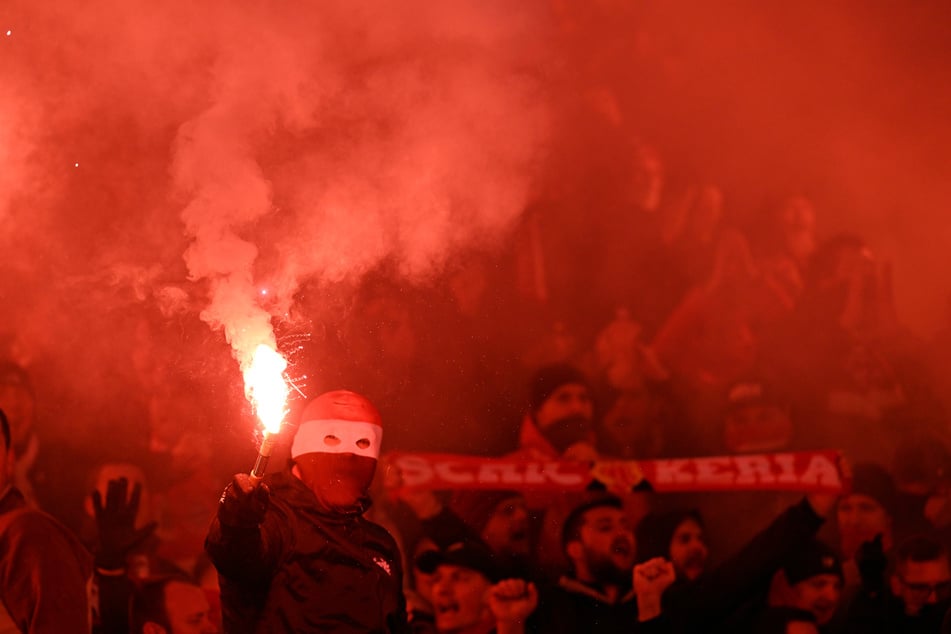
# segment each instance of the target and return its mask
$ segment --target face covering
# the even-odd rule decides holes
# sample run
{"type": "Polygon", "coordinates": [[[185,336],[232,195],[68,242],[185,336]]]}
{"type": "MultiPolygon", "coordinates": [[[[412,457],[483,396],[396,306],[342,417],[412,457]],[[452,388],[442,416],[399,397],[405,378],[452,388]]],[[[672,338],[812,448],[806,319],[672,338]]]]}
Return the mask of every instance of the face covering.
{"type": "Polygon", "coordinates": [[[588,440],[591,426],[590,420],[582,415],[573,415],[558,420],[540,431],[543,436],[560,454],[576,443],[588,440]]]}
{"type": "Polygon", "coordinates": [[[373,479],[377,463],[375,458],[347,453],[306,453],[296,459],[298,477],[313,493],[324,508],[336,514],[358,514],[363,512],[369,504],[368,490],[373,479]]]}

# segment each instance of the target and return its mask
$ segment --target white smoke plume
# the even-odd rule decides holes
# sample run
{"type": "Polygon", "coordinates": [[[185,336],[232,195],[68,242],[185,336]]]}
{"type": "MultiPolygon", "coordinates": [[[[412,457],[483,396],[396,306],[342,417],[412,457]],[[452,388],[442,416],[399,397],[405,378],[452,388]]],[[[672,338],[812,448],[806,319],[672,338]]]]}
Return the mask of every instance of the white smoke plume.
{"type": "Polygon", "coordinates": [[[206,322],[223,330],[241,363],[259,343],[274,344],[270,318],[288,310],[298,285],[309,278],[332,282],[354,279],[384,261],[394,261],[410,279],[426,279],[456,250],[499,240],[524,208],[547,132],[547,114],[537,69],[544,64],[546,4],[490,2],[168,2],[94,0],[88,3],[15,1],[4,17],[4,92],[0,94],[0,218],[21,214],[18,229],[35,230],[44,214],[75,226],[52,233],[49,261],[25,260],[32,269],[70,269],[62,284],[82,285],[104,267],[125,271],[108,279],[141,297],[143,278],[164,314],[181,311],[183,290],[206,322]],[[76,263],[76,243],[94,241],[104,248],[78,247],[90,259],[76,263]],[[174,261],[183,255],[186,271],[174,261]]]}

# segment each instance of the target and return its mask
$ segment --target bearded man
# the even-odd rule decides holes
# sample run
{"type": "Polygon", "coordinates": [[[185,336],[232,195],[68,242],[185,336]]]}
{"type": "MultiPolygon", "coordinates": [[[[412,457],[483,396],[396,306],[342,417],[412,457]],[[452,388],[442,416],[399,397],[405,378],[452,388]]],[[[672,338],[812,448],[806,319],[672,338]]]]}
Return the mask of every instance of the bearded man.
{"type": "Polygon", "coordinates": [[[375,472],[382,439],[382,423],[378,411],[365,397],[343,390],[325,393],[306,405],[291,446],[291,468],[266,477],[258,486],[245,474],[237,474],[224,493],[204,546],[219,572],[224,628],[227,633],[326,632],[408,632],[401,564],[397,546],[390,533],[362,516],[371,503],[367,493],[375,472]]]}

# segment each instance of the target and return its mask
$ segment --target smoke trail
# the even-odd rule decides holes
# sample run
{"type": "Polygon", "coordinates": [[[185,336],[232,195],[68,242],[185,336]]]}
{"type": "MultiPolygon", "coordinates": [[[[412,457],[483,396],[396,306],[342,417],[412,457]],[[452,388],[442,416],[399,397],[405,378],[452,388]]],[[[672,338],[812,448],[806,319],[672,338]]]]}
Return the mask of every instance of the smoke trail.
{"type": "Polygon", "coordinates": [[[223,331],[240,360],[259,343],[273,343],[270,316],[288,311],[299,283],[310,278],[330,283],[356,279],[383,261],[394,261],[405,275],[418,280],[433,274],[454,250],[497,240],[521,213],[547,133],[545,97],[537,70],[545,64],[548,23],[546,3],[457,2],[167,2],[92,0],[79,9],[72,2],[12,0],[0,26],[0,91],[0,237],[21,270],[8,286],[32,289],[13,329],[38,347],[77,320],[101,322],[138,301],[156,304],[164,317],[198,307],[204,320],[223,331]],[[30,332],[35,315],[28,306],[45,306],[43,323],[30,332]],[[56,304],[66,296],[80,298],[68,306],[56,304]]]}
{"type": "Polygon", "coordinates": [[[210,303],[201,316],[213,326],[222,327],[243,365],[258,343],[274,344],[269,312],[261,307],[262,280],[267,279],[268,305],[277,311],[286,310],[301,281],[315,277],[332,283],[358,276],[386,259],[396,259],[403,274],[418,280],[434,272],[453,250],[498,238],[517,219],[528,194],[532,163],[544,137],[544,117],[535,82],[525,71],[532,58],[514,46],[530,23],[499,3],[421,3],[317,6],[304,4],[276,19],[271,11],[241,9],[219,23],[208,108],[179,127],[172,170],[174,184],[189,200],[182,214],[190,244],[185,256],[191,279],[210,281],[210,303]],[[254,270],[261,249],[272,251],[276,265],[271,271],[254,270]]]}

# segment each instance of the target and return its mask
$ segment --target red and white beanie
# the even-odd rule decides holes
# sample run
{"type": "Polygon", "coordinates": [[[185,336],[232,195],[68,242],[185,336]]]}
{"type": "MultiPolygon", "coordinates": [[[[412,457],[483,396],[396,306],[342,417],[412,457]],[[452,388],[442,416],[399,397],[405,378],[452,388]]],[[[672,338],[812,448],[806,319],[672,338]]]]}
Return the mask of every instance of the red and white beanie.
{"type": "Polygon", "coordinates": [[[356,393],[344,389],[323,394],[308,403],[301,415],[301,420],[291,446],[292,460],[306,453],[348,453],[378,459],[383,433],[380,414],[368,399],[356,393]]]}

